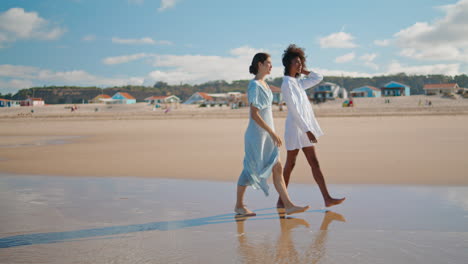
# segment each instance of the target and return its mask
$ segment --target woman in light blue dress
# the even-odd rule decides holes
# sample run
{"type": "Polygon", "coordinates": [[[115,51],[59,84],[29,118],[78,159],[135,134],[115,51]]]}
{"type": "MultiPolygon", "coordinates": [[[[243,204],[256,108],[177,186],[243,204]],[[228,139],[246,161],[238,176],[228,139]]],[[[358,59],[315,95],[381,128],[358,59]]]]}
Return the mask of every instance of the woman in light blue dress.
{"type": "Polygon", "coordinates": [[[267,180],[272,173],[274,185],[281,199],[284,203],[286,214],[292,214],[302,212],[308,209],[309,206],[302,207],[294,205],[290,200],[282,174],[282,168],[279,158],[279,148],[282,144],[280,137],[275,133],[272,112],[272,107],[273,95],[269,87],[265,82],[265,78],[271,71],[271,59],[268,53],[258,53],[254,57],[251,65],[249,69],[250,73],[255,74],[255,78],[251,80],[247,91],[247,95],[250,107],[250,118],[248,127],[245,133],[245,157],[243,163],[244,167],[238,181],[237,196],[235,211],[238,215],[249,216],[253,216],[257,215],[246,207],[243,202],[243,199],[247,186],[251,186],[255,189],[262,189],[266,196],[269,194],[267,180]]]}

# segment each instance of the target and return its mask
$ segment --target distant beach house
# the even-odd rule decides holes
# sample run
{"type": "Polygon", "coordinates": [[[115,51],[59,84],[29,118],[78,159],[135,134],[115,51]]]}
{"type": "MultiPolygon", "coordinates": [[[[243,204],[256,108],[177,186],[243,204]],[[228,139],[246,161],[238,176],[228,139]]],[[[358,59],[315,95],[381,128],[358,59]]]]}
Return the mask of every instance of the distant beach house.
{"type": "Polygon", "coordinates": [[[201,92],[196,92],[186,100],[183,104],[199,104],[212,102],[214,101],[213,97],[209,96],[207,93],[201,92]]]}
{"type": "Polygon", "coordinates": [[[440,84],[428,84],[424,85],[423,89],[424,89],[426,95],[435,95],[439,94],[446,95],[458,93],[461,89],[458,85],[457,83],[442,83],[440,84]]]}
{"type": "Polygon", "coordinates": [[[317,86],[313,91],[310,97],[315,101],[320,101],[333,100],[336,98],[347,98],[348,96],[346,89],[345,89],[334,83],[328,82],[324,82],[317,86]]]}
{"type": "Polygon", "coordinates": [[[239,92],[217,93],[212,93],[196,92],[183,103],[184,104],[223,104],[236,103],[242,101],[243,94],[239,92]]]}
{"type": "Polygon", "coordinates": [[[20,104],[22,106],[44,106],[45,104],[44,100],[41,98],[28,98],[28,99],[21,101],[20,104]]]}
{"type": "Polygon", "coordinates": [[[381,96],[410,96],[410,87],[404,84],[393,81],[392,81],[388,83],[381,88],[381,96]]]}
{"type": "Polygon", "coordinates": [[[278,104],[282,102],[282,97],[281,88],[280,88],[276,86],[270,85],[270,88],[273,94],[273,102],[274,104],[278,104]]]}
{"type": "Polygon", "coordinates": [[[123,104],[134,104],[136,103],[136,99],[134,97],[127,93],[123,92],[118,92],[112,96],[112,103],[123,104]]]}
{"type": "Polygon", "coordinates": [[[178,97],[174,95],[169,95],[171,96],[153,96],[145,98],[144,101],[150,104],[165,103],[163,104],[170,103],[179,103],[182,101],[178,97]]]}
{"type": "Polygon", "coordinates": [[[13,107],[20,106],[20,101],[15,100],[11,100],[5,99],[0,98],[0,107],[13,107]]]}
{"type": "Polygon", "coordinates": [[[6,99],[4,99],[0,98],[0,107],[8,107],[8,104],[10,100],[6,99]]]}
{"type": "Polygon", "coordinates": [[[98,95],[92,99],[87,102],[90,103],[103,103],[107,100],[104,99],[111,99],[111,96],[105,94],[101,94],[99,95],[98,95]]]}
{"type": "Polygon", "coordinates": [[[353,89],[350,93],[352,97],[381,97],[381,90],[377,88],[372,86],[371,86],[368,85],[353,89]]]}

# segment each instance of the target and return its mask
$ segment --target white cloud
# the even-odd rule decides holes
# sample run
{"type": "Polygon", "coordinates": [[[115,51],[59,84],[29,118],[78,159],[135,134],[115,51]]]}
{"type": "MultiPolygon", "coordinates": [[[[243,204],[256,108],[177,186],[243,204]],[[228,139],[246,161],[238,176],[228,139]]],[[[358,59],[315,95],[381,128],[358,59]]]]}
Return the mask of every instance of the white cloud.
{"type": "Polygon", "coordinates": [[[33,78],[36,73],[37,73],[38,69],[34,67],[28,66],[21,66],[5,64],[4,65],[0,65],[0,77],[19,78],[33,78]]]}
{"type": "Polygon", "coordinates": [[[374,43],[375,45],[380,46],[389,46],[391,42],[391,40],[387,39],[383,40],[375,40],[374,43]]]}
{"type": "Polygon", "coordinates": [[[351,34],[343,32],[336,32],[338,33],[333,33],[325,37],[319,39],[320,45],[323,48],[354,48],[358,46],[353,42],[354,38],[351,34]]]}
{"type": "Polygon", "coordinates": [[[439,8],[445,12],[445,16],[431,23],[425,22],[419,22],[407,28],[401,30],[394,35],[398,46],[402,48],[400,55],[411,58],[421,60],[459,61],[468,62],[468,0],[462,0],[452,5],[447,5],[439,8]]]}
{"type": "Polygon", "coordinates": [[[105,64],[112,65],[126,63],[143,58],[150,56],[152,56],[151,54],[139,53],[140,54],[126,55],[122,56],[110,57],[103,59],[103,63],[105,64]]]}
{"type": "MultiPolygon", "coordinates": [[[[171,84],[188,83],[195,84],[215,80],[221,80],[230,81],[242,79],[248,79],[252,77],[248,71],[248,66],[250,65],[253,55],[264,50],[255,49],[247,46],[231,49],[229,53],[233,56],[228,56],[224,57],[220,56],[190,55],[164,55],[152,54],[153,58],[153,66],[158,68],[148,74],[147,83],[154,83],[154,81],[163,81],[171,84]]],[[[282,71],[282,67],[273,67],[271,77],[276,77],[281,76],[282,71]]]]}
{"type": "Polygon", "coordinates": [[[166,40],[162,40],[158,41],[151,39],[153,38],[146,37],[138,39],[126,39],[115,37],[113,37],[112,40],[113,43],[124,44],[135,44],[139,45],[143,44],[158,45],[156,44],[163,45],[172,45],[172,42],[166,40]]]}
{"type": "Polygon", "coordinates": [[[29,88],[33,86],[54,85],[98,86],[117,86],[133,84],[134,85],[142,85],[145,79],[141,77],[128,77],[108,78],[94,75],[82,70],[76,70],[59,72],[35,67],[16,65],[0,65],[0,87],[10,89],[10,92],[15,92],[20,89],[25,88],[29,88]]]}
{"type": "Polygon", "coordinates": [[[363,72],[341,71],[343,70],[334,70],[318,68],[317,69],[313,69],[325,76],[338,76],[357,77],[371,77],[375,75],[376,74],[372,74],[363,72]]]}
{"type": "Polygon", "coordinates": [[[363,61],[365,66],[366,66],[375,70],[378,70],[379,68],[379,66],[373,62],[377,55],[376,53],[367,53],[369,54],[365,54],[359,57],[359,60],[363,61]]]}
{"type": "Polygon", "coordinates": [[[353,52],[349,53],[343,55],[336,58],[335,61],[337,63],[343,63],[351,61],[355,58],[355,53],[353,52]]]}
{"type": "Polygon", "coordinates": [[[66,32],[66,29],[56,26],[51,25],[52,23],[41,17],[35,12],[26,12],[21,8],[12,8],[0,14],[0,47],[4,43],[14,42],[19,39],[31,39],[50,40],[54,40],[58,38],[66,32]]]}
{"type": "Polygon", "coordinates": [[[91,34],[92,35],[87,35],[82,38],[82,41],[88,42],[92,42],[92,41],[96,40],[96,36],[91,34]]]}
{"type": "Polygon", "coordinates": [[[401,65],[398,61],[394,61],[388,65],[387,74],[394,74],[403,72],[409,75],[415,75],[420,74],[424,75],[435,74],[456,75],[460,74],[460,64],[435,64],[427,65],[409,66],[401,65]]]}
{"type": "Polygon", "coordinates": [[[171,8],[175,6],[176,2],[178,2],[178,0],[161,0],[161,5],[158,9],[159,12],[161,12],[169,8],[171,8]]]}
{"type": "Polygon", "coordinates": [[[32,87],[34,86],[32,82],[28,80],[21,80],[13,79],[8,81],[4,81],[0,79],[0,93],[5,94],[11,93],[14,94],[19,90],[32,87]]]}
{"type": "MultiPolygon", "coordinates": [[[[155,81],[163,81],[171,84],[188,83],[194,84],[214,80],[224,80],[229,81],[241,79],[247,79],[251,77],[248,72],[248,68],[254,55],[265,50],[257,49],[247,46],[242,46],[229,51],[230,56],[183,55],[166,55],[146,53],[141,53],[114,57],[110,57],[103,59],[103,63],[110,65],[126,63],[144,58],[149,58],[153,67],[159,68],[148,73],[146,83],[151,84],[155,81]]],[[[277,77],[282,75],[282,67],[274,67],[271,76],[277,77]]]]}

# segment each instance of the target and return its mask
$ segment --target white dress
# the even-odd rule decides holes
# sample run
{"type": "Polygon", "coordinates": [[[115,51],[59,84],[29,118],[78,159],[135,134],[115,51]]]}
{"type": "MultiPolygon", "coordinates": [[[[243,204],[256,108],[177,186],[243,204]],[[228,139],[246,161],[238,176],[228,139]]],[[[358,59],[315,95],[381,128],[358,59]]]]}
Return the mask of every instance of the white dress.
{"type": "Polygon", "coordinates": [[[323,76],[317,72],[310,71],[310,74],[305,78],[296,78],[288,76],[284,76],[281,88],[283,99],[287,106],[288,111],[285,128],[285,144],[287,150],[293,150],[313,146],[305,133],[309,131],[312,132],[317,139],[324,134],[321,129],[316,119],[311,105],[305,90],[315,86],[323,80],[323,76]]]}

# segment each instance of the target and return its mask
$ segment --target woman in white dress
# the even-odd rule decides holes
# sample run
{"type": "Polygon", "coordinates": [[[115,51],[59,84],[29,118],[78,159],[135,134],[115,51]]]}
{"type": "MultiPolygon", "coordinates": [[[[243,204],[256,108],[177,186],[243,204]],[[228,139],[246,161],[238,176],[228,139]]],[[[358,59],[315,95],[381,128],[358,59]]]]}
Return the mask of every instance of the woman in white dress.
{"type": "MultiPolygon", "coordinates": [[[[343,202],[345,198],[336,199],[331,197],[328,191],[323,174],[320,168],[314,145],[317,144],[317,140],[323,133],[317,121],[305,90],[310,88],[321,82],[323,78],[321,74],[306,70],[305,62],[306,60],[304,50],[292,44],[284,51],[282,61],[285,68],[282,86],[281,87],[283,98],[287,106],[288,112],[285,128],[285,143],[287,151],[287,158],[283,173],[286,186],[288,186],[291,173],[294,167],[299,150],[303,151],[311,168],[313,176],[318,185],[323,197],[326,208],[343,202]],[[307,78],[300,78],[301,74],[307,75],[307,78]]],[[[276,206],[280,208],[284,206],[280,198],[276,206]]]]}

